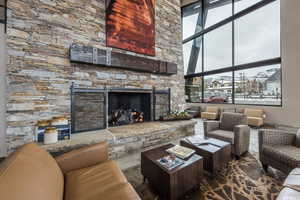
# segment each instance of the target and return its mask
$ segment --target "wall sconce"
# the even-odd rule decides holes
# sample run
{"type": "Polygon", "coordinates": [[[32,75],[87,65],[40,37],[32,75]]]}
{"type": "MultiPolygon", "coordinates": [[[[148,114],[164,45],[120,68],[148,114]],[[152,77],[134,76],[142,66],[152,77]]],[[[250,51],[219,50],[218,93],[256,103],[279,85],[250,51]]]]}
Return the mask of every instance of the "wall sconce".
{"type": "Polygon", "coordinates": [[[0,23],[5,25],[5,31],[6,33],[6,29],[7,15],[7,0],[0,0],[0,23]]]}

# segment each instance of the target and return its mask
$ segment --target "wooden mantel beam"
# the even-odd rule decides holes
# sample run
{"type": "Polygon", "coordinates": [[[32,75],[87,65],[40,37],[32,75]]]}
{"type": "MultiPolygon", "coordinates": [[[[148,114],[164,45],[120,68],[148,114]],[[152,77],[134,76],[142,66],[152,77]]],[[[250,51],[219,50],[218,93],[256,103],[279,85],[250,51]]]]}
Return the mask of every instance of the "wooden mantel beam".
{"type": "Polygon", "coordinates": [[[169,75],[177,74],[177,64],[163,61],[146,58],[137,56],[120,53],[116,52],[112,52],[111,50],[105,50],[89,46],[85,46],[77,44],[72,44],[70,48],[70,58],[71,62],[75,62],[91,64],[112,67],[123,69],[152,73],[156,74],[169,75]]]}

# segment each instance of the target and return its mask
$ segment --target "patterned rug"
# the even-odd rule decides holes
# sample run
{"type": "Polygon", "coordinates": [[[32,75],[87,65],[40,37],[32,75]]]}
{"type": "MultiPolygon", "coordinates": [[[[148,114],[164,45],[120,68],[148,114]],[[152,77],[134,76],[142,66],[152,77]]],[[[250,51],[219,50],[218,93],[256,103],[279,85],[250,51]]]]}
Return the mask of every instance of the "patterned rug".
{"type": "MultiPolygon", "coordinates": [[[[270,167],[268,173],[265,173],[256,158],[249,154],[240,159],[231,161],[226,168],[222,169],[215,178],[208,178],[206,175],[201,181],[200,190],[188,192],[182,199],[199,200],[275,200],[278,194],[285,178],[285,175],[278,171],[271,168],[270,167]]],[[[143,200],[158,200],[159,198],[151,189],[151,188],[147,183],[143,184],[143,179],[140,170],[140,166],[128,169],[124,172],[129,181],[140,195],[143,200]]]]}

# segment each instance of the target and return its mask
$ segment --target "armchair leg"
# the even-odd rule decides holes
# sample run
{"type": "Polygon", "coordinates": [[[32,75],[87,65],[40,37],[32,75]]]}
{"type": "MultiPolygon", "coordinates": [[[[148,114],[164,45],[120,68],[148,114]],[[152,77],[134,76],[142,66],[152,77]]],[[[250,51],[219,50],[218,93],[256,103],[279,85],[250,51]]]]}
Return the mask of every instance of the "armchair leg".
{"type": "Polygon", "coordinates": [[[263,168],[265,172],[268,172],[268,165],[264,164],[262,164],[263,168]]]}

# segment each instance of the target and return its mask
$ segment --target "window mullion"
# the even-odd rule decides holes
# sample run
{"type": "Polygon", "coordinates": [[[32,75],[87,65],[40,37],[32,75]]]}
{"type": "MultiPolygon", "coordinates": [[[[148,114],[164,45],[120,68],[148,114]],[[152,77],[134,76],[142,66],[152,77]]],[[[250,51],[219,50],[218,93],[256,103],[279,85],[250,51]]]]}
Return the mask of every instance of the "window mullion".
{"type": "MultiPolygon", "coordinates": [[[[235,21],[234,19],[232,22],[232,64],[233,68],[232,75],[232,104],[235,104],[235,68],[234,70],[235,64],[235,23],[234,25],[235,21]]],[[[232,0],[232,15],[234,15],[235,5],[235,0],[232,0]]]]}
{"type": "MultiPolygon", "coordinates": [[[[202,0],[202,25],[204,30],[205,24],[206,19],[203,17],[208,15],[206,14],[205,13],[205,9],[204,4],[205,6],[204,2],[205,3],[204,1],[206,0],[202,0]]],[[[204,71],[204,35],[200,36],[202,37],[202,56],[201,54],[202,58],[202,74],[204,71]]],[[[202,97],[201,102],[204,103],[204,78],[206,77],[202,76],[202,94],[201,92],[202,97]]]]}

